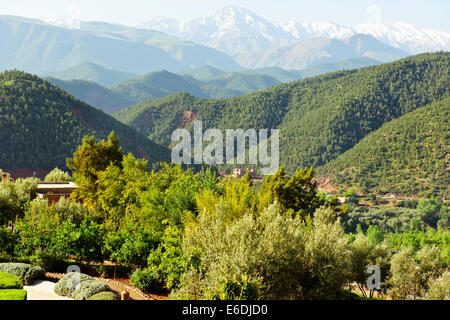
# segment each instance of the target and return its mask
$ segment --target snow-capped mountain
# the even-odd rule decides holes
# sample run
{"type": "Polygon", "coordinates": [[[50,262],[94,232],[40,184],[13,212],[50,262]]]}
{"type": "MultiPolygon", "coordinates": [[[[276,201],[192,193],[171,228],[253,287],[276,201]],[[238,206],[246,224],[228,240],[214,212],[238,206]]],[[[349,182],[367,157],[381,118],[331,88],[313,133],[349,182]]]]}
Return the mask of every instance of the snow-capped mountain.
{"type": "Polygon", "coordinates": [[[426,52],[443,50],[447,51],[450,50],[450,33],[423,28],[418,28],[410,24],[401,22],[388,25],[378,24],[365,24],[349,27],[327,22],[304,23],[292,22],[276,24],[298,39],[321,38],[344,39],[355,34],[366,34],[371,35],[377,39],[392,46],[414,54],[426,52]]]}
{"type": "Polygon", "coordinates": [[[294,22],[272,23],[249,10],[239,7],[229,6],[220,10],[211,16],[187,21],[159,17],[140,25],[140,27],[157,30],[183,39],[192,41],[221,50],[232,55],[236,55],[246,52],[253,51],[268,50],[296,44],[302,41],[315,38],[338,39],[343,40],[357,34],[368,34],[385,43],[413,54],[425,52],[442,50],[446,51],[450,50],[450,33],[424,28],[419,28],[407,23],[394,23],[389,25],[377,24],[368,24],[352,26],[345,26],[330,22],[294,22]]]}
{"type": "Polygon", "coordinates": [[[174,19],[159,17],[142,24],[138,27],[151,29],[159,31],[221,50],[230,54],[236,54],[249,51],[254,51],[265,50],[293,44],[299,41],[295,37],[278,26],[259,16],[250,10],[239,7],[227,6],[209,17],[200,18],[189,21],[181,21],[174,19]]]}

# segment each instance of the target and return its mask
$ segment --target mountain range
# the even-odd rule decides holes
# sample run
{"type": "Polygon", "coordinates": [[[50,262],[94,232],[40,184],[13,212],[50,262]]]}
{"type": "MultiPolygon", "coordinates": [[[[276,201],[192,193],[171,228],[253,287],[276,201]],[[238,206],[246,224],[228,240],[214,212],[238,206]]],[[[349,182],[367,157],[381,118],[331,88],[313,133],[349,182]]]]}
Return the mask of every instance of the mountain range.
{"type": "Polygon", "coordinates": [[[165,17],[158,17],[140,24],[139,27],[160,31],[184,39],[189,40],[218,49],[233,56],[247,51],[264,51],[294,45],[302,41],[317,38],[345,40],[357,34],[364,34],[371,35],[382,42],[412,54],[450,49],[450,33],[442,31],[416,27],[410,24],[401,22],[388,25],[378,24],[365,24],[353,26],[345,26],[330,22],[301,22],[289,21],[278,23],[270,22],[257,14],[245,8],[234,6],[227,6],[210,16],[187,21],[183,21],[165,17]]]}
{"type": "Polygon", "coordinates": [[[240,96],[253,92],[271,87],[283,82],[287,82],[345,69],[356,69],[379,64],[379,62],[369,58],[357,58],[332,63],[322,64],[303,70],[287,70],[277,67],[273,67],[249,70],[245,70],[238,72],[226,72],[210,66],[204,66],[188,70],[177,74],[164,70],[150,73],[146,75],[130,79],[131,75],[126,73],[109,69],[90,63],[69,68],[53,75],[62,78],[46,77],[44,78],[53,84],[62,88],[78,99],[107,113],[112,114],[121,110],[148,99],[160,98],[183,91],[200,98],[224,98],[240,96]],[[111,83],[115,84],[107,87],[111,83]],[[118,82],[123,79],[127,80],[118,82]]]}
{"type": "MultiPolygon", "coordinates": [[[[337,72],[275,86],[266,90],[235,98],[214,100],[199,99],[185,93],[177,94],[160,99],[148,100],[137,105],[114,114],[115,118],[134,128],[152,140],[166,147],[171,147],[171,133],[178,128],[193,129],[193,120],[203,120],[204,130],[211,128],[218,128],[222,130],[234,128],[250,129],[279,128],[281,133],[280,138],[280,163],[291,173],[302,167],[321,167],[328,164],[356,146],[360,142],[366,144],[365,148],[371,149],[370,143],[374,139],[362,140],[386,124],[429,104],[446,99],[450,96],[450,57],[449,53],[435,53],[418,55],[390,63],[361,69],[337,72]]],[[[448,167],[448,155],[444,154],[441,147],[438,156],[427,157],[426,173],[443,177],[448,167]],[[446,166],[438,165],[443,158],[447,162],[446,166]]],[[[410,142],[419,150],[432,147],[417,135],[417,139],[412,137],[410,142]]],[[[396,171],[390,166],[384,174],[401,181],[403,171],[396,171]]],[[[381,177],[372,180],[371,191],[387,185],[381,177]]],[[[404,191],[410,194],[414,194],[429,187],[428,182],[404,191]]],[[[414,157],[403,157],[406,162],[405,167],[412,170],[417,163],[414,157]]],[[[387,155],[387,150],[398,148],[394,145],[389,147],[380,147],[381,158],[387,155]]],[[[441,121],[436,132],[446,132],[441,121]]],[[[439,182],[439,192],[444,192],[446,185],[439,182]]],[[[356,162],[346,163],[347,167],[358,164],[356,162]]],[[[360,152],[360,156],[364,157],[366,153],[360,152]]],[[[406,128],[403,134],[408,135],[406,128]]],[[[417,121],[414,126],[421,125],[417,121]]],[[[448,141],[448,136],[443,141],[448,141]]]]}
{"type": "Polygon", "coordinates": [[[128,80],[134,75],[141,76],[161,69],[176,73],[204,66],[211,66],[226,72],[234,72],[246,69],[277,67],[296,70],[309,68],[324,63],[335,63],[342,60],[362,58],[371,58],[380,62],[389,62],[420,52],[450,49],[450,33],[420,28],[402,23],[390,25],[364,25],[348,27],[327,22],[319,23],[302,23],[296,22],[272,23],[249,10],[239,7],[225,7],[212,16],[185,22],[167,18],[157,18],[133,27],[98,21],[81,21],[71,18],[47,21],[11,16],[0,16],[0,37],[4,40],[0,45],[0,70],[18,69],[44,76],[50,76],[64,80],[77,79],[78,75],[71,68],[84,64],[87,70],[82,73],[88,74],[92,63],[117,72],[104,79],[92,77],[86,79],[109,87],[121,80],[128,80]],[[67,77],[67,70],[74,75],[67,77]]]}
{"type": "Polygon", "coordinates": [[[227,71],[234,71],[242,69],[234,60],[224,53],[189,41],[184,41],[157,31],[143,30],[106,23],[88,22],[83,24],[84,29],[70,29],[59,27],[37,20],[11,16],[0,16],[0,37],[2,41],[0,45],[0,71],[15,68],[42,75],[49,75],[85,63],[94,63],[102,67],[140,75],[150,72],[165,69],[172,71],[180,71],[204,65],[216,66],[227,71]]]}

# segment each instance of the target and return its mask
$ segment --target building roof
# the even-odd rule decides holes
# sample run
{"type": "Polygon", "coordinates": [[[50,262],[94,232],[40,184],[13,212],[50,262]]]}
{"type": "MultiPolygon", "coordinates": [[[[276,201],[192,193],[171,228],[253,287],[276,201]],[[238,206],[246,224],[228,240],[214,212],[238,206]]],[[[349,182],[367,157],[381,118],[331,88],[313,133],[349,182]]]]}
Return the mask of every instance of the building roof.
{"type": "Polygon", "coordinates": [[[52,192],[65,193],[69,193],[77,189],[78,189],[78,187],[75,183],[71,182],[39,182],[38,187],[38,193],[47,193],[52,192]]]}

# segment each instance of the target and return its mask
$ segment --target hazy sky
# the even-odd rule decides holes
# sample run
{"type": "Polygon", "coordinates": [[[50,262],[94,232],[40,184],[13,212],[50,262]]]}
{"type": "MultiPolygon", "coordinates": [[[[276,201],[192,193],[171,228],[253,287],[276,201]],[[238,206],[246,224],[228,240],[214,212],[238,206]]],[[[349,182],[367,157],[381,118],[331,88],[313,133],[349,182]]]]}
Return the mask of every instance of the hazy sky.
{"type": "Polygon", "coordinates": [[[89,20],[112,21],[128,25],[135,25],[157,16],[164,16],[187,20],[203,16],[207,16],[226,5],[235,5],[247,8],[269,20],[275,22],[291,20],[300,21],[332,21],[340,24],[349,25],[364,23],[368,21],[369,17],[379,17],[381,23],[389,23],[401,21],[411,23],[420,27],[429,27],[450,32],[450,0],[302,0],[161,0],[0,0],[0,14],[7,14],[44,19],[49,18],[59,18],[70,12],[77,15],[83,20],[89,20]],[[368,12],[368,8],[373,8],[376,4],[376,11],[368,12]]]}

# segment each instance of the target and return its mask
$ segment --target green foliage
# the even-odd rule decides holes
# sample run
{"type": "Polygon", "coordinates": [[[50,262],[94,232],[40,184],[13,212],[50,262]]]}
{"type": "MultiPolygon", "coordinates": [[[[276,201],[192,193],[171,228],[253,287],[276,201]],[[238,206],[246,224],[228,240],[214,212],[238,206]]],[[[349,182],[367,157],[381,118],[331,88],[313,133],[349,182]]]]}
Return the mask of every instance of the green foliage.
{"type": "Polygon", "coordinates": [[[189,262],[189,270],[182,276],[180,287],[174,294],[175,298],[194,299],[228,298],[225,293],[236,294],[232,288],[236,286],[236,279],[247,279],[253,292],[256,282],[261,290],[260,298],[279,299],[325,299],[340,296],[342,286],[348,279],[349,245],[334,211],[324,208],[318,210],[313,224],[306,224],[299,216],[293,217],[282,213],[279,205],[275,204],[266,209],[256,218],[250,213],[230,221],[226,206],[220,203],[213,212],[202,212],[186,226],[186,233],[183,239],[183,250],[189,262]],[[230,284],[230,290],[224,290],[224,284],[230,284]]]}
{"type": "MultiPolygon", "coordinates": [[[[426,196],[435,194],[448,199],[449,194],[447,165],[448,160],[445,155],[450,151],[448,142],[449,138],[447,128],[450,121],[450,99],[445,99],[427,106],[422,107],[384,125],[379,130],[370,134],[354,147],[335,160],[327,164],[320,171],[321,175],[331,177],[331,183],[338,188],[344,188],[356,186],[361,188],[364,184],[366,191],[379,194],[391,193],[409,195],[416,195],[421,193],[426,196]]],[[[434,198],[425,203],[418,203],[419,211],[433,213],[439,209],[439,203],[434,198]]],[[[437,221],[431,220],[428,223],[435,228],[437,221]]]]}
{"type": "Polygon", "coordinates": [[[75,258],[77,262],[103,262],[104,259],[102,251],[105,234],[105,230],[103,225],[98,224],[90,218],[86,218],[78,226],[69,222],[63,222],[54,233],[52,242],[53,248],[56,252],[65,252],[66,254],[75,258]]]}
{"type": "Polygon", "coordinates": [[[246,301],[250,300],[253,301],[261,299],[261,293],[263,290],[263,285],[259,282],[261,281],[249,280],[246,276],[242,276],[242,278],[238,280],[232,280],[224,279],[222,286],[217,293],[213,295],[213,300],[242,300],[246,301]]]}
{"type": "Polygon", "coordinates": [[[76,287],[71,296],[74,300],[87,300],[91,297],[99,293],[104,292],[108,292],[112,290],[109,286],[102,282],[97,280],[84,280],[86,281],[81,281],[76,287]]]}
{"type": "Polygon", "coordinates": [[[386,239],[390,247],[398,250],[405,248],[409,248],[416,252],[427,246],[435,246],[440,248],[440,253],[442,261],[448,264],[450,263],[450,233],[445,230],[440,230],[428,229],[427,231],[411,230],[407,232],[397,233],[390,233],[386,235],[386,239]]]}
{"type": "Polygon", "coordinates": [[[0,226],[7,224],[14,223],[17,217],[21,217],[23,214],[25,204],[36,196],[37,192],[38,179],[32,178],[28,178],[26,179],[19,179],[14,183],[6,182],[8,183],[0,183],[0,226]]]}
{"type": "Polygon", "coordinates": [[[447,271],[442,274],[442,276],[436,279],[432,279],[428,285],[429,289],[427,293],[427,299],[430,300],[450,300],[450,272],[448,271],[447,271]]]}
{"type": "Polygon", "coordinates": [[[93,295],[89,298],[86,300],[95,300],[106,301],[110,301],[115,300],[113,301],[121,300],[120,296],[117,294],[113,292],[110,292],[104,291],[93,295]]]}
{"type": "Polygon", "coordinates": [[[23,284],[19,277],[15,275],[3,272],[0,272],[0,290],[5,289],[21,289],[23,288],[23,284]]]}
{"type": "Polygon", "coordinates": [[[4,260],[8,260],[14,257],[15,255],[15,248],[18,243],[19,239],[16,233],[13,232],[10,227],[4,227],[0,226],[0,261],[4,260]]]}
{"type": "Polygon", "coordinates": [[[343,218],[343,225],[347,233],[355,233],[358,225],[360,225],[365,232],[371,226],[378,226],[382,231],[386,232],[406,231],[410,229],[411,224],[413,220],[419,221],[419,229],[421,230],[425,225],[425,215],[417,210],[404,208],[376,208],[356,207],[343,218]]]}
{"type": "Polygon", "coordinates": [[[85,274],[75,273],[77,272],[72,272],[67,274],[61,279],[57,282],[54,288],[54,292],[59,295],[62,296],[72,297],[74,292],[79,284],[82,282],[87,281],[91,281],[95,280],[91,277],[85,274]]]}
{"type": "Polygon", "coordinates": [[[0,156],[0,167],[10,170],[27,170],[31,175],[33,171],[44,170],[51,170],[56,167],[65,169],[67,157],[73,154],[76,146],[80,144],[84,136],[94,134],[99,139],[105,139],[112,130],[123,140],[124,149],[142,157],[155,161],[168,160],[169,155],[168,150],[155,144],[106,114],[75,99],[64,91],[37,77],[20,71],[8,71],[0,74],[0,82],[13,81],[11,86],[0,86],[0,148],[2,152],[0,156]]]}
{"type": "Polygon", "coordinates": [[[46,182],[67,182],[72,180],[71,176],[66,172],[63,171],[58,168],[54,168],[49,174],[47,174],[44,180],[46,182]]]}
{"type": "Polygon", "coordinates": [[[181,276],[187,269],[187,260],[184,256],[181,246],[182,240],[182,231],[176,228],[169,226],[165,231],[160,246],[149,255],[148,260],[148,268],[156,275],[158,279],[162,279],[168,289],[175,289],[179,284],[181,276]]]}
{"type": "Polygon", "coordinates": [[[283,166],[275,175],[267,177],[261,187],[260,196],[260,203],[264,206],[277,201],[288,214],[297,214],[303,217],[310,216],[320,207],[326,205],[343,214],[347,210],[344,208],[341,209],[336,207],[336,202],[327,202],[322,195],[318,193],[317,186],[317,182],[313,181],[315,173],[314,168],[298,170],[292,177],[287,176],[283,166]]]}
{"type": "Polygon", "coordinates": [[[163,279],[153,271],[149,269],[140,270],[142,269],[138,269],[133,272],[130,278],[134,285],[140,289],[146,291],[156,292],[160,292],[163,288],[163,279]]]}
{"type": "Polygon", "coordinates": [[[120,166],[123,156],[118,137],[117,137],[113,131],[108,137],[107,141],[103,140],[97,142],[94,136],[88,137],[84,137],[81,145],[74,154],[73,158],[67,160],[67,165],[74,173],[74,181],[79,187],[74,193],[74,197],[83,201],[83,203],[89,207],[94,207],[94,201],[98,188],[96,184],[99,172],[103,171],[111,164],[120,166]]]}
{"type": "MultiPolygon", "coordinates": [[[[384,124],[431,103],[449,97],[448,84],[449,52],[442,52],[415,56],[391,63],[358,70],[338,72],[277,86],[263,91],[236,98],[212,100],[199,99],[184,93],[144,102],[115,114],[116,118],[133,127],[151,139],[166,146],[171,145],[171,134],[176,129],[182,127],[192,130],[192,120],[186,114],[192,114],[195,119],[202,120],[205,129],[216,128],[223,130],[235,128],[250,129],[279,128],[282,133],[280,140],[280,160],[287,172],[292,173],[298,168],[322,166],[349,150],[369,134],[379,129],[384,124]]],[[[413,159],[417,159],[420,177],[428,181],[425,185],[434,186],[432,179],[439,176],[438,191],[443,185],[442,160],[445,154],[441,142],[446,140],[446,134],[440,134],[439,149],[426,148],[418,135],[416,140],[413,135],[407,140],[415,143],[400,143],[404,137],[402,133],[393,143],[407,149],[412,149],[413,159]],[[434,159],[439,159],[440,166],[432,171],[434,159]],[[427,178],[421,173],[425,170],[436,176],[427,178]],[[414,154],[414,145],[422,158],[414,154]]],[[[396,183],[400,181],[405,189],[427,190],[419,180],[417,186],[395,176],[392,181],[396,183]]],[[[378,155],[375,159],[390,159],[384,155],[384,143],[381,139],[376,152],[369,154],[378,155]]],[[[438,125],[445,121],[445,117],[431,126],[442,133],[446,126],[438,125]]],[[[402,158],[398,162],[408,162],[409,158],[402,153],[402,158]]],[[[378,184],[382,177],[376,177],[369,183],[378,184]]],[[[422,125],[414,126],[412,132],[420,132],[422,125]]],[[[436,143],[435,137],[439,135],[431,134],[430,144],[436,143]]],[[[376,166],[372,171],[379,172],[385,166],[376,166]]],[[[386,173],[386,179],[390,179],[388,174],[396,171],[390,169],[386,173]]],[[[413,176],[402,169],[401,174],[413,176]]],[[[381,186],[389,186],[387,182],[382,182],[381,186]]],[[[413,168],[412,162],[405,167],[413,168]]],[[[397,148],[387,149],[393,152],[397,148]]],[[[353,165],[356,161],[347,163],[353,165]]]]}
{"type": "Polygon", "coordinates": [[[400,299],[402,300],[411,297],[415,299],[418,297],[424,297],[429,288],[430,281],[431,281],[437,278],[442,274],[443,268],[440,258],[440,250],[436,247],[423,247],[415,256],[412,248],[404,249],[394,255],[392,259],[391,270],[392,276],[389,281],[392,286],[391,294],[394,299],[400,299]]]}
{"type": "Polygon", "coordinates": [[[7,301],[22,301],[27,300],[27,291],[26,291],[22,289],[9,289],[7,290],[0,290],[0,300],[7,301]]]}
{"type": "Polygon", "coordinates": [[[42,268],[27,264],[21,263],[0,263],[0,272],[3,272],[15,275],[20,278],[20,279],[24,285],[30,285],[36,280],[41,279],[45,276],[45,272],[42,268]]]}
{"type": "MultiPolygon", "coordinates": [[[[387,288],[387,279],[389,278],[390,266],[390,262],[392,254],[392,250],[388,248],[385,243],[379,243],[377,244],[372,241],[362,233],[359,233],[351,244],[351,266],[352,280],[357,283],[359,289],[363,297],[368,298],[365,288],[369,276],[366,272],[367,268],[375,265],[379,267],[381,272],[381,287],[384,292],[387,288]]],[[[374,291],[371,289],[369,297],[373,298],[374,291]]]]}

